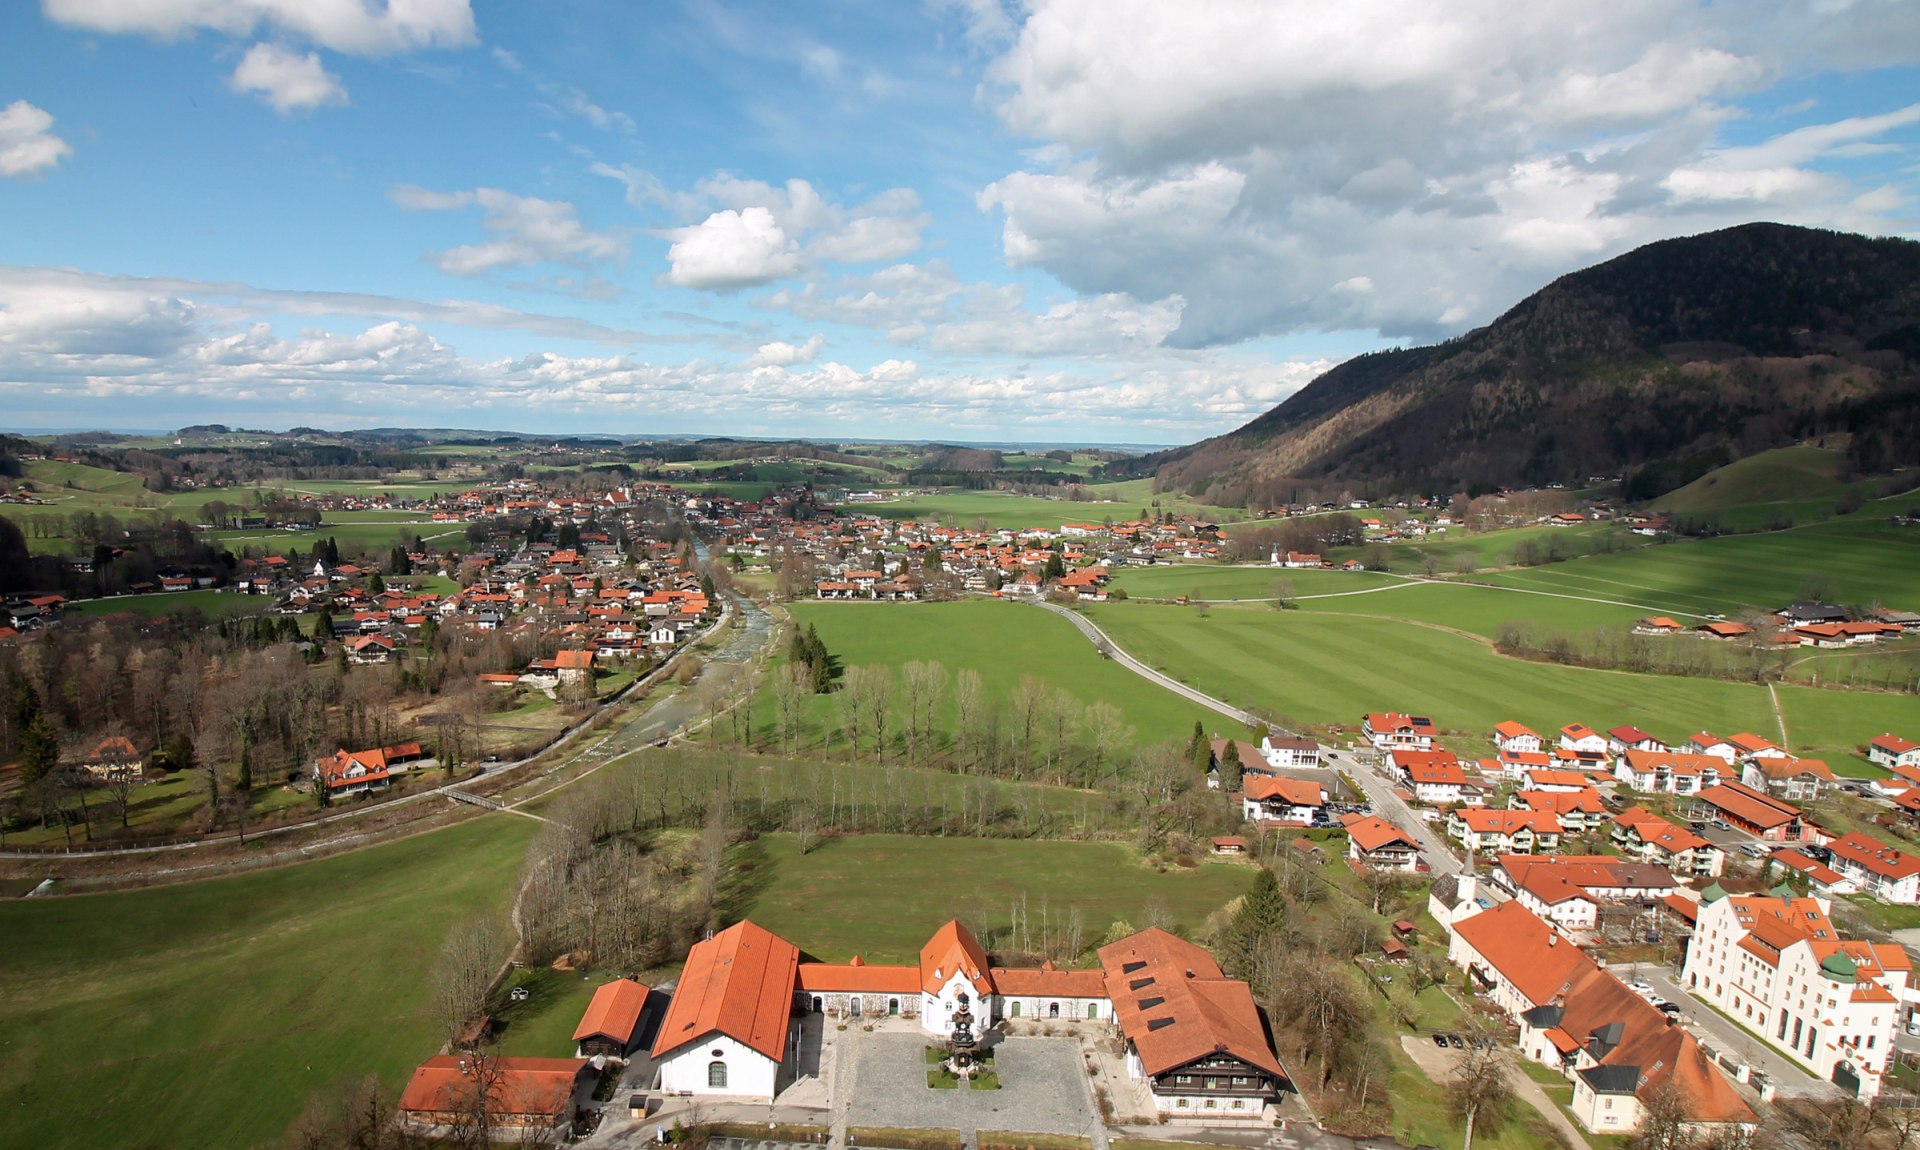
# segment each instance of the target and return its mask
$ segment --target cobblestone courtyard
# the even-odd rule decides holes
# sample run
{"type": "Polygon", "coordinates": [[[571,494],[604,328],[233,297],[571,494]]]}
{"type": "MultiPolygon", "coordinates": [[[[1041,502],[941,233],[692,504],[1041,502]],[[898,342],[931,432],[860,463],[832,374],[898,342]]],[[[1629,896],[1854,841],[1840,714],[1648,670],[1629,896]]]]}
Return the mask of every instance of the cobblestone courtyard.
{"type": "Polygon", "coordinates": [[[967,1131],[1008,1129],[1036,1133],[1088,1134],[1097,1122],[1077,1039],[1011,1037],[995,1045],[995,1064],[1002,1086],[999,1090],[929,1089],[923,1053],[928,1037],[917,1033],[876,1033],[861,1036],[847,1121],[853,1126],[944,1127],[967,1131]]]}

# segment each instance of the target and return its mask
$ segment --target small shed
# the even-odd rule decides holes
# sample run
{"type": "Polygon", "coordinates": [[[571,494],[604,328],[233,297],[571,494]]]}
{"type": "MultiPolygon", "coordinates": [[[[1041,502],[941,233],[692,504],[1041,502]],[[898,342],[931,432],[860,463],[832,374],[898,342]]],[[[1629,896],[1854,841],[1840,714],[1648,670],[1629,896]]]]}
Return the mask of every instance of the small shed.
{"type": "Polygon", "coordinates": [[[1212,853],[1219,855],[1237,855],[1246,853],[1247,846],[1245,838],[1239,836],[1216,836],[1211,839],[1212,853]]]}
{"type": "Polygon", "coordinates": [[[1395,938],[1387,938],[1382,942],[1380,947],[1383,957],[1390,961],[1399,962],[1406,961],[1410,956],[1409,948],[1399,939],[1395,938]]]}
{"type": "Polygon", "coordinates": [[[1325,863],[1326,855],[1319,844],[1308,838],[1301,836],[1291,841],[1290,848],[1317,863],[1325,863]]]}
{"type": "Polygon", "coordinates": [[[573,1035],[579,1057],[588,1058],[598,1055],[625,1059],[637,1044],[649,989],[633,979],[621,978],[600,986],[596,991],[573,1035]]]}
{"type": "Polygon", "coordinates": [[[1416,935],[1418,928],[1416,924],[1406,918],[1392,922],[1392,929],[1400,939],[1411,939],[1416,935]]]}

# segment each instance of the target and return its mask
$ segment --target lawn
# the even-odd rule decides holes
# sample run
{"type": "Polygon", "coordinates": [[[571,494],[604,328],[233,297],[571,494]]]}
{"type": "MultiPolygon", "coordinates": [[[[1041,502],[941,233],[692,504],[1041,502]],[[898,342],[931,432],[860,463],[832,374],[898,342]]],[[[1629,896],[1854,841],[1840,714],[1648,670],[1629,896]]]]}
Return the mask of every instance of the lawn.
{"type": "Polygon", "coordinates": [[[536,826],[528,819],[487,816],[450,829],[305,865],[150,890],[0,903],[0,1094],[9,1113],[5,1143],[23,1146],[256,1146],[275,1143],[314,1091],[333,1089],[344,1078],[377,1072],[391,1091],[440,1041],[429,1007],[429,970],[450,925],[471,913],[503,913],[524,848],[536,826]]]}
{"type": "Polygon", "coordinates": [[[260,614],[270,609],[275,601],[271,596],[245,595],[229,591],[201,589],[186,591],[117,596],[99,599],[72,601],[62,611],[68,617],[100,617],[125,613],[154,617],[198,611],[210,618],[260,614]]]}
{"type": "Polygon", "coordinates": [[[525,968],[515,971],[503,985],[503,989],[526,988],[530,994],[524,1002],[508,1002],[495,1013],[498,1053],[508,1056],[547,1057],[572,1057],[577,1047],[571,1038],[598,986],[626,972],[588,972],[525,968]]]}
{"type": "MultiPolygon", "coordinates": [[[[1225,720],[1152,685],[1104,657],[1066,620],[1029,605],[986,599],[971,599],[948,603],[897,604],[799,602],[790,608],[798,626],[814,625],[839,668],[883,664],[893,667],[896,687],[901,683],[903,664],[918,659],[943,663],[951,676],[966,668],[978,672],[988,704],[1004,705],[1024,676],[1033,675],[1067,692],[1084,706],[1103,700],[1121,709],[1142,744],[1190,734],[1197,719],[1216,726],[1225,720]]],[[[809,735],[818,744],[835,708],[831,696],[813,696],[809,701],[809,735]]],[[[757,713],[763,726],[771,727],[775,713],[772,691],[762,691],[757,713]]],[[[955,723],[950,692],[940,720],[949,737],[955,723]]]]}
{"type": "Polygon", "coordinates": [[[1920,568],[1920,531],[1895,527],[1864,510],[1852,517],[1788,531],[1680,542],[1485,576],[1487,581],[1510,586],[1637,601],[1662,611],[1722,613],[1732,618],[1747,610],[1774,610],[1813,588],[1842,605],[1878,602],[1907,609],[1920,602],[1920,584],[1913,573],[1920,568]]]}
{"type": "MultiPolygon", "coordinates": [[[[1577,719],[1599,729],[1630,722],[1675,742],[1696,729],[1775,734],[1767,691],[1757,685],[1587,670],[1506,659],[1479,640],[1391,619],[1358,617],[1310,611],[1217,610],[1202,618],[1189,608],[1126,603],[1087,607],[1087,612],[1124,650],[1220,699],[1308,724],[1340,724],[1353,729],[1368,711],[1387,710],[1429,714],[1462,752],[1488,753],[1487,733],[1499,720],[1514,719],[1549,732],[1577,719]]],[[[1386,592],[1360,600],[1388,600],[1402,593],[1386,592]]]]}
{"type": "Polygon", "coordinates": [[[856,954],[871,962],[917,962],[918,950],[944,921],[957,917],[968,923],[989,949],[1011,949],[1006,933],[1012,911],[1023,908],[1037,942],[1043,916],[1057,935],[1077,911],[1085,944],[1096,945],[1116,921],[1139,928],[1157,920],[1187,934],[1202,929],[1207,916],[1248,889],[1254,872],[1250,867],[1217,861],[1160,872],[1142,862],[1134,849],[1116,844],[866,835],[821,840],[803,857],[790,834],[765,835],[740,853],[762,882],[747,915],[822,961],[844,962],[856,954]]]}
{"type": "Polygon", "coordinates": [[[1521,620],[1571,633],[1583,633],[1601,625],[1629,626],[1649,612],[1634,606],[1582,598],[1566,598],[1520,593],[1508,588],[1449,581],[1401,583],[1393,589],[1372,594],[1300,600],[1298,606],[1304,611],[1396,618],[1430,623],[1493,638],[1501,622],[1521,620]]]}
{"type": "Polygon", "coordinates": [[[1237,567],[1198,563],[1123,568],[1114,573],[1110,586],[1122,589],[1132,598],[1173,598],[1181,596],[1207,601],[1264,600],[1275,597],[1275,585],[1283,579],[1292,585],[1296,597],[1357,591],[1399,583],[1399,579],[1377,573],[1318,570],[1288,570],[1269,567],[1237,567]]]}

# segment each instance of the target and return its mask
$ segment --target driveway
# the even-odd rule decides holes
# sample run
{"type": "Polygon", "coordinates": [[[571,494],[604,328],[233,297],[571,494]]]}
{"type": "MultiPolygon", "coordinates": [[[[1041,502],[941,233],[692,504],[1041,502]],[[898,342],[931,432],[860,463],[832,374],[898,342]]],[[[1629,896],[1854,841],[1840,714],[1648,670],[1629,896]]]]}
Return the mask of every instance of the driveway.
{"type": "MultiPolygon", "coordinates": [[[[1581,1130],[1553,1100],[1540,1085],[1527,1075],[1517,1065],[1509,1067],[1508,1078],[1516,1097],[1534,1107],[1548,1122],[1565,1136],[1572,1147],[1589,1145],[1581,1130]]],[[[1427,1035],[1408,1035],[1401,1038],[1402,1048],[1435,1085],[1436,1089],[1443,1089],[1458,1060],[1466,1052],[1437,1048],[1427,1035]]]]}

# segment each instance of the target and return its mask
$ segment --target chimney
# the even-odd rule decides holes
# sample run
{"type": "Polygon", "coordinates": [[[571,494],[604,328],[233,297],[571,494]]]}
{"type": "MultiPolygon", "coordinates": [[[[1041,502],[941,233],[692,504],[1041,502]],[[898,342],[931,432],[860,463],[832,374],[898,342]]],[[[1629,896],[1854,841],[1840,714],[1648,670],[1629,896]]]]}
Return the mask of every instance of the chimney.
{"type": "Polygon", "coordinates": [[[1548,942],[1549,947],[1556,947],[1558,942],[1559,936],[1557,931],[1550,931],[1548,942]]]}

